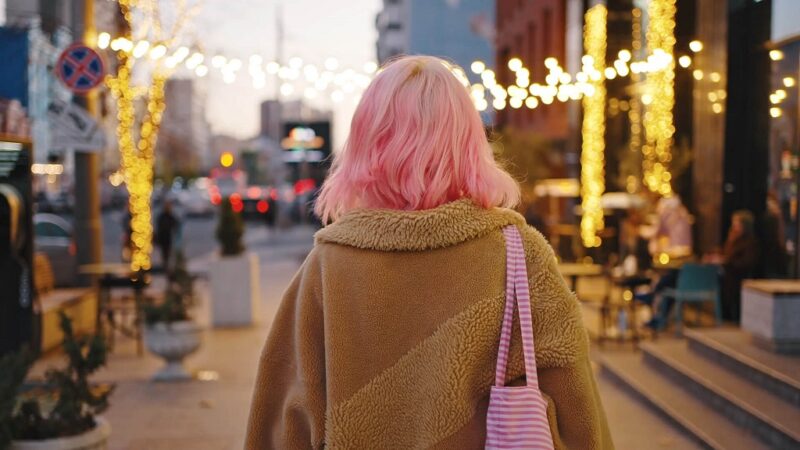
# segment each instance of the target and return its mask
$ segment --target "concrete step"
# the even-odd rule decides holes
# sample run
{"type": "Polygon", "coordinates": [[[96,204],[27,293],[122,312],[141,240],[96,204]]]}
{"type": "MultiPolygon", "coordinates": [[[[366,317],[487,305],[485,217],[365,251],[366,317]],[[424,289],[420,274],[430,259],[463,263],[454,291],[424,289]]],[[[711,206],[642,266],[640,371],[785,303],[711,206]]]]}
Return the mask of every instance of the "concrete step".
{"type": "Polygon", "coordinates": [[[719,328],[702,330],[686,330],[684,333],[692,350],[703,355],[718,364],[762,387],[800,408],[800,357],[777,354],[757,346],[753,343],[749,334],[738,328],[719,328]]]}
{"type": "Polygon", "coordinates": [[[659,370],[643,361],[642,355],[637,353],[621,352],[613,353],[609,352],[603,354],[599,359],[604,375],[626,387],[632,392],[694,438],[697,442],[707,448],[717,450],[754,450],[770,448],[751,433],[719,414],[713,406],[708,404],[701,399],[676,385],[659,370]]]}
{"type": "Polygon", "coordinates": [[[772,448],[783,449],[793,449],[800,448],[800,408],[788,402],[722,366],[691,350],[684,340],[670,340],[664,339],[657,342],[641,344],[644,362],[653,367],[665,376],[672,379],[676,387],[680,387],[695,396],[738,425],[749,430],[772,448]]]}

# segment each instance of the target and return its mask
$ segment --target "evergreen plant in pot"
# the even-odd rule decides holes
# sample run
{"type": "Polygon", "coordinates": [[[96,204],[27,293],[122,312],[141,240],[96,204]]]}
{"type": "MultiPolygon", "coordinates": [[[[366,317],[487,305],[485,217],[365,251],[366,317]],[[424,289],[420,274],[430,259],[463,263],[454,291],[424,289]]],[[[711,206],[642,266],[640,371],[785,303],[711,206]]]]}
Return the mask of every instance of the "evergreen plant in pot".
{"type": "Polygon", "coordinates": [[[28,351],[7,355],[0,360],[0,414],[0,448],[9,448],[13,450],[97,450],[106,449],[111,430],[110,424],[98,415],[108,407],[108,398],[114,386],[91,384],[88,377],[106,363],[106,341],[99,335],[80,337],[74,335],[70,319],[62,313],[60,323],[64,336],[63,349],[68,361],[66,368],[47,370],[44,383],[24,385],[25,378],[34,359],[28,351]]]}
{"type": "Polygon", "coordinates": [[[220,246],[220,255],[210,263],[211,305],[211,317],[213,325],[219,327],[246,326],[252,324],[257,315],[260,294],[259,277],[259,263],[257,255],[246,252],[243,244],[244,226],[240,212],[235,211],[230,199],[224,199],[221,204],[219,221],[216,231],[216,236],[220,246]]]}
{"type": "Polygon", "coordinates": [[[150,352],[164,359],[166,363],[164,367],[152,377],[154,381],[179,381],[188,380],[192,378],[183,365],[183,360],[198,349],[201,343],[202,331],[201,327],[190,318],[189,310],[194,301],[193,276],[187,272],[185,258],[182,251],[177,251],[173,269],[169,271],[167,287],[163,299],[158,303],[145,306],[144,311],[145,322],[144,335],[145,345],[150,352]]]}

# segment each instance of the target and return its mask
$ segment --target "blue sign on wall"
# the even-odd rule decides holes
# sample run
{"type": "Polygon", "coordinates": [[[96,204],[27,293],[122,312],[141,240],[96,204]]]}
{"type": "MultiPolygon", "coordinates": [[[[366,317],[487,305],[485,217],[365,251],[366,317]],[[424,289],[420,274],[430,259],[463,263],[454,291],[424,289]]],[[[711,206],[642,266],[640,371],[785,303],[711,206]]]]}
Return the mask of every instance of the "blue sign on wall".
{"type": "Polygon", "coordinates": [[[28,107],[28,63],[29,43],[27,30],[15,28],[0,27],[0,61],[3,61],[0,65],[0,98],[13,99],[19,100],[23,107],[28,107]]]}

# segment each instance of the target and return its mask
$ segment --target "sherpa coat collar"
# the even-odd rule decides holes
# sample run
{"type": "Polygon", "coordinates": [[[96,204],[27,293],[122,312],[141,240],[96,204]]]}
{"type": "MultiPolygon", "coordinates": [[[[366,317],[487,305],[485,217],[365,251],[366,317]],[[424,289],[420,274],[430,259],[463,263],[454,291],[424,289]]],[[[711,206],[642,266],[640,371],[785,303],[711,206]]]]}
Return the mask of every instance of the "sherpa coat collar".
{"type": "Polygon", "coordinates": [[[349,212],[333,224],[326,227],[316,234],[316,243],[335,243],[365,249],[384,251],[419,251],[447,247],[480,237],[511,224],[521,226],[525,225],[524,219],[512,210],[500,208],[485,209],[478,206],[468,199],[463,199],[428,210],[410,211],[360,209],[349,212]]]}

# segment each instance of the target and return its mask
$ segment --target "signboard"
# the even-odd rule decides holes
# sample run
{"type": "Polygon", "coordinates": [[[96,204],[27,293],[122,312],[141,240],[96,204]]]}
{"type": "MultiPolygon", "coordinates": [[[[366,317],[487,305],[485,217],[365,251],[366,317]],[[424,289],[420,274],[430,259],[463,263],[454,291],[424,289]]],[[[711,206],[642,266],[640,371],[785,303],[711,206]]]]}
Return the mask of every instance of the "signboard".
{"type": "Polygon", "coordinates": [[[330,125],[330,121],[316,121],[314,122],[289,122],[284,124],[284,137],[281,141],[281,147],[288,151],[309,150],[315,150],[321,152],[323,160],[331,153],[330,125]]]}
{"type": "Polygon", "coordinates": [[[83,151],[98,151],[105,146],[105,137],[94,118],[92,118],[86,110],[77,105],[59,100],[52,100],[48,107],[48,118],[51,123],[51,148],[56,149],[83,151]]]}
{"type": "Polygon", "coordinates": [[[55,67],[56,74],[66,87],[76,93],[81,94],[85,93],[94,88],[102,82],[105,75],[105,69],[103,61],[101,57],[95,50],[81,43],[75,43],[63,51],[58,60],[55,67]]]}

